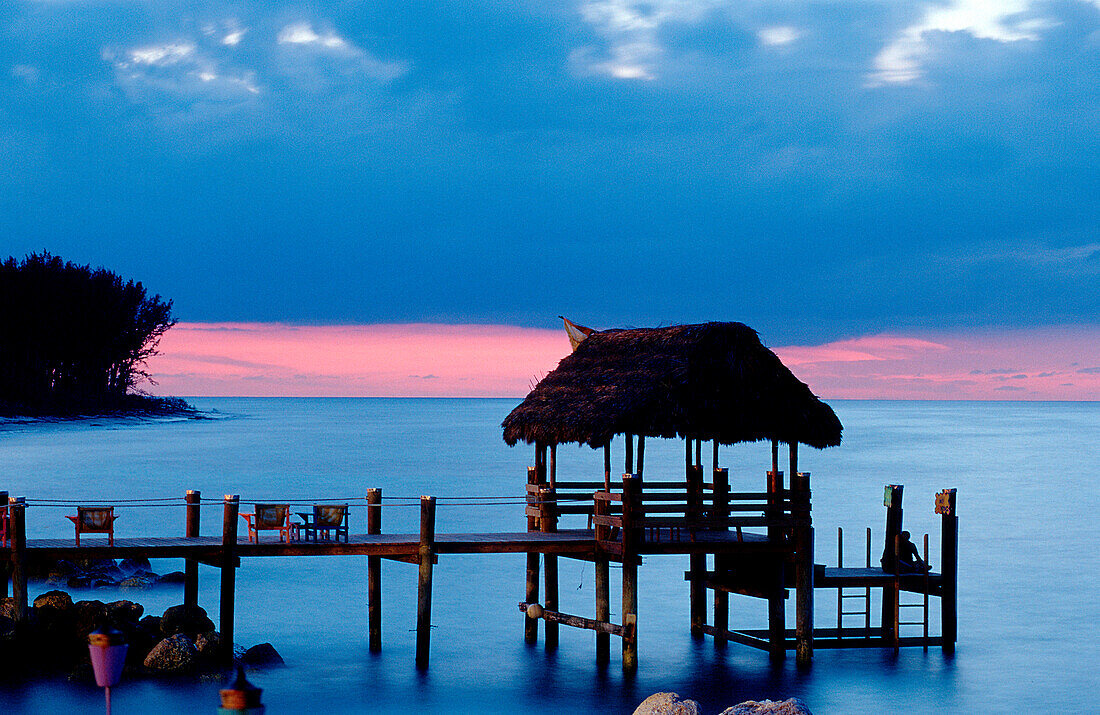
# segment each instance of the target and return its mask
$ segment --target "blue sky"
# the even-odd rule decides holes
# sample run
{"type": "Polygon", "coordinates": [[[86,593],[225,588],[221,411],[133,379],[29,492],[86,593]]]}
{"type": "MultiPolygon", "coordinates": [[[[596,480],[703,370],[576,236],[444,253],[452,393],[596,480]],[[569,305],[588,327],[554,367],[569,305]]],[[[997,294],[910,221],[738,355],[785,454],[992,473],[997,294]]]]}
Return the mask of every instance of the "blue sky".
{"type": "Polygon", "coordinates": [[[1100,237],[1100,1],[785,2],[649,0],[281,2],[197,2],[102,0],[8,0],[0,8],[0,253],[20,255],[40,249],[119,271],[172,298],[182,320],[330,323],[429,322],[553,326],[559,312],[598,327],[741,319],[781,345],[820,342],[885,331],[996,329],[1099,324],[1100,237]]]}

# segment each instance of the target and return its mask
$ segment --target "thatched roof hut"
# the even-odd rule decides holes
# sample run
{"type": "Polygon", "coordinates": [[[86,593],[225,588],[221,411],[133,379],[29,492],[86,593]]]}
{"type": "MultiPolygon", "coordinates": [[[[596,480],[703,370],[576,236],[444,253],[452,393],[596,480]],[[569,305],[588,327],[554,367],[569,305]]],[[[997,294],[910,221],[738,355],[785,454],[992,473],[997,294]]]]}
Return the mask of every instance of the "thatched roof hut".
{"type": "Polygon", "coordinates": [[[739,442],[766,440],[824,448],[841,444],[842,425],[831,408],[819,400],[760,340],[755,330],[737,322],[713,322],[704,324],[639,329],[607,330],[593,333],[559,363],[503,421],[503,437],[510,446],[521,440],[542,445],[576,442],[600,448],[618,434],[668,438],[677,437],[731,444],[739,442]]]}

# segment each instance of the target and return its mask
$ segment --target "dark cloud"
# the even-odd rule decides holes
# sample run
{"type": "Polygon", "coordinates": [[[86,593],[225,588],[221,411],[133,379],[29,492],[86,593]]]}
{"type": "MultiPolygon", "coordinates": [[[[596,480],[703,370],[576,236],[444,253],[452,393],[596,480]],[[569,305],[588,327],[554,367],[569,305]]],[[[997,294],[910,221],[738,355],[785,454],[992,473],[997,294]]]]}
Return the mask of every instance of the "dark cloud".
{"type": "Polygon", "coordinates": [[[736,318],[756,325],[772,343],[831,338],[870,330],[1089,322],[1100,312],[1100,293],[1090,289],[1100,265],[1093,228],[1100,204],[1099,10],[1084,2],[1034,3],[1026,17],[1047,19],[1029,39],[1007,42],[960,32],[928,32],[914,61],[920,77],[903,83],[874,82],[876,62],[924,13],[920,3],[719,3],[705,11],[692,4],[619,0],[617,7],[643,19],[631,25],[598,18],[591,3],[487,2],[259,3],[39,3],[19,0],[0,8],[0,150],[11,162],[0,178],[6,246],[14,254],[47,248],[74,260],[111,266],[174,298],[180,316],[189,320],[274,320],[310,322],[465,321],[548,325],[563,311],[599,326],[736,318]]]}

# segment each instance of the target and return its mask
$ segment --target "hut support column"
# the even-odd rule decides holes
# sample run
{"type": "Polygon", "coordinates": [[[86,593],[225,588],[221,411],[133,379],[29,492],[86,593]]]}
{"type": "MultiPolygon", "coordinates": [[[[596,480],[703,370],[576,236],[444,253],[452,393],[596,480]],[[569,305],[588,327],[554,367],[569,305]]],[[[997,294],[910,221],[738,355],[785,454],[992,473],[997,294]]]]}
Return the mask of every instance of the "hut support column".
{"type": "MultiPolygon", "coordinates": [[[[369,651],[378,653],[382,648],[382,631],[381,626],[382,614],[381,591],[381,556],[368,556],[368,610],[369,632],[369,651]]],[[[381,534],[381,514],[382,490],[378,488],[372,488],[367,490],[367,535],[374,535],[381,534]]]]}
{"type": "MultiPolygon", "coordinates": [[[[610,540],[610,527],[604,524],[594,523],[594,535],[597,546],[595,557],[595,620],[606,623],[610,622],[610,588],[609,561],[600,548],[600,543],[610,540]]],[[[598,665],[606,665],[610,659],[610,634],[596,631],[596,661],[598,665]]],[[[596,499],[594,503],[594,522],[610,515],[608,501],[596,499]]]]}
{"type": "Polygon", "coordinates": [[[622,506],[622,610],[623,626],[628,628],[635,626],[622,638],[623,670],[631,673],[637,669],[637,650],[638,566],[638,545],[640,538],[640,529],[636,522],[641,493],[641,480],[634,475],[623,474],[622,506]]]}
{"type": "MultiPolygon", "coordinates": [[[[903,485],[886,485],[884,502],[887,508],[883,555],[880,561],[884,570],[890,573],[896,573],[895,554],[897,540],[902,530],[903,518],[902,500],[903,496],[903,485]]],[[[893,639],[895,634],[894,622],[897,618],[897,599],[894,587],[883,588],[881,611],[881,628],[883,637],[893,639]]]]}
{"type": "Polygon", "coordinates": [[[433,564],[434,552],[436,499],[431,496],[421,496],[420,542],[418,552],[419,562],[417,612],[416,665],[417,669],[426,669],[429,665],[433,564]]]}
{"type": "MultiPolygon", "coordinates": [[[[769,648],[772,660],[784,660],[786,655],[785,597],[786,593],[786,577],[784,560],[776,559],[772,568],[772,587],[768,598],[769,614],[769,648]]],[[[768,513],[769,519],[775,519],[781,515],[781,493],[783,489],[783,473],[775,469],[768,473],[767,490],[769,497],[768,513]]],[[[783,530],[779,525],[769,523],[767,528],[768,540],[774,545],[782,544],[784,538],[783,530]]],[[[778,442],[773,440],[773,468],[778,462],[778,442]]]]}
{"type": "MultiPolygon", "coordinates": [[[[795,546],[796,550],[795,573],[796,603],[796,662],[801,666],[809,665],[813,656],[814,606],[814,534],[811,518],[811,509],[810,474],[806,472],[796,472],[792,480],[792,488],[795,513],[795,546]]],[[[792,455],[792,465],[796,465],[792,455]]]]}
{"type": "MultiPolygon", "coordinates": [[[[526,556],[526,580],[525,603],[536,603],[538,598],[540,557],[537,552],[528,552],[526,556]]],[[[537,643],[539,619],[525,615],[524,633],[525,643],[532,644],[537,643]]],[[[539,482],[537,466],[528,468],[528,496],[532,496],[532,488],[537,488],[539,482]]],[[[528,532],[538,530],[538,520],[536,516],[528,515],[528,532]]],[[[535,494],[537,499],[537,490],[535,494]]]]}
{"type": "MultiPolygon", "coordinates": [[[[10,579],[10,554],[6,554],[0,557],[0,598],[8,598],[8,582],[10,579]]],[[[9,518],[10,512],[8,509],[9,499],[8,491],[0,491],[0,519],[9,518]]],[[[10,524],[9,526],[8,542],[7,547],[11,547],[11,541],[10,524]]]]}
{"type": "Polygon", "coordinates": [[[942,576],[941,613],[942,652],[949,654],[954,653],[957,636],[957,584],[958,562],[958,518],[956,514],[956,489],[946,489],[937,496],[937,510],[941,515],[941,572],[942,576]]]}
{"type": "MultiPolygon", "coordinates": [[[[186,537],[191,538],[198,538],[200,531],[200,509],[201,493],[196,490],[188,490],[185,497],[186,507],[186,537]]],[[[198,562],[190,558],[185,560],[184,601],[185,605],[198,606],[198,562]]]]}
{"type": "MultiPolygon", "coordinates": [[[[693,638],[703,638],[703,628],[706,624],[706,553],[694,553],[689,555],[690,585],[690,630],[693,638]]],[[[692,522],[702,517],[703,482],[702,467],[696,463],[687,469],[687,487],[688,521],[692,522]]]]}
{"type": "MultiPolygon", "coordinates": [[[[551,445],[549,453],[550,457],[548,471],[550,486],[539,490],[540,510],[542,514],[540,521],[540,531],[547,533],[555,532],[557,519],[555,497],[556,491],[554,485],[556,481],[556,445],[551,445]]],[[[548,553],[544,557],[545,563],[544,586],[544,605],[547,610],[558,611],[558,557],[548,553]]],[[[557,650],[559,639],[559,623],[547,620],[545,624],[545,647],[548,651],[557,650]]]]}
{"type": "Polygon", "coordinates": [[[26,543],[25,496],[9,500],[10,527],[12,531],[11,537],[12,581],[12,593],[15,609],[15,621],[20,624],[25,624],[29,616],[26,553],[26,543]]]}
{"type": "MultiPolygon", "coordinates": [[[[714,593],[714,642],[717,647],[724,647],[727,642],[727,633],[729,626],[729,595],[727,591],[715,588],[714,593]]],[[[715,515],[722,519],[727,519],[729,515],[729,478],[728,469],[715,467],[713,471],[715,515]]],[[[715,554],[714,559],[716,578],[721,579],[729,571],[728,556],[723,554],[715,554]]],[[[715,459],[713,463],[717,464],[717,440],[715,446],[715,459]]],[[[723,527],[726,531],[729,527],[723,527]]]]}
{"type": "Polygon", "coordinates": [[[224,660],[231,660],[233,652],[236,551],[239,505],[239,495],[225,495],[223,510],[223,528],[220,596],[220,624],[224,660]]]}

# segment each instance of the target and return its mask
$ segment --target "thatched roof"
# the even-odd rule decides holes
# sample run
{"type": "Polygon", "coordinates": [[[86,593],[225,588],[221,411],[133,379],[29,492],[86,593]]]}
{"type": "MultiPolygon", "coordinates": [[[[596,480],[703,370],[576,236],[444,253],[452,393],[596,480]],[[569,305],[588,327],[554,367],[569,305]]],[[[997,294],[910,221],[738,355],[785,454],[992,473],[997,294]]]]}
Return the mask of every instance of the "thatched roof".
{"type": "Polygon", "coordinates": [[[831,408],[814,396],[760,340],[756,332],[742,323],[712,323],[643,329],[609,330],[593,333],[559,363],[503,421],[503,439],[512,446],[518,441],[546,443],[580,442],[599,448],[615,435],[624,433],[666,438],[683,437],[731,443],[776,439],[786,443],[799,442],[818,448],[840,445],[842,426],[831,408]]]}

